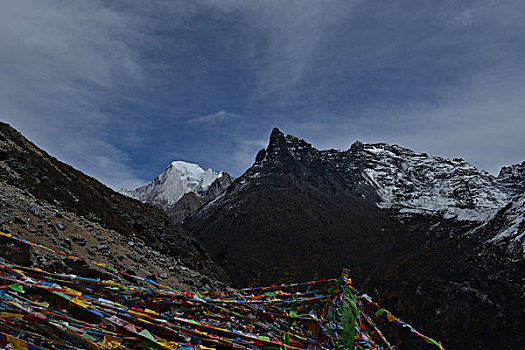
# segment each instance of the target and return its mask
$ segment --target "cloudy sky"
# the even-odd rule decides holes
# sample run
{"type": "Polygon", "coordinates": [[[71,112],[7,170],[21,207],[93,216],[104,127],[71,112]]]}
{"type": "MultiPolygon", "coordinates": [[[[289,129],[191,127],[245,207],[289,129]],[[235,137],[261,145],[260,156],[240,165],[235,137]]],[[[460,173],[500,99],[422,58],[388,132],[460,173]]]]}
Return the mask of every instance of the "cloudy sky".
{"type": "Polygon", "coordinates": [[[347,149],[353,141],[394,143],[437,156],[460,157],[494,174],[503,165],[525,161],[525,1],[475,1],[265,0],[109,1],[8,0],[0,2],[0,117],[50,153],[114,188],[133,187],[150,181],[173,160],[185,160],[238,176],[252,163],[258,149],[265,147],[272,127],[303,138],[319,148],[347,149]]]}

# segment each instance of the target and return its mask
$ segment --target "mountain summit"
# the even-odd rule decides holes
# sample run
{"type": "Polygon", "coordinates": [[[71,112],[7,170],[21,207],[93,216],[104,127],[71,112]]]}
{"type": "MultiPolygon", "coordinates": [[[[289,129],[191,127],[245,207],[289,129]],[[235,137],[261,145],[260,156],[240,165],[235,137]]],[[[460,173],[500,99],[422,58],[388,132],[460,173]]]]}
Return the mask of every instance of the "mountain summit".
{"type": "Polygon", "coordinates": [[[204,170],[199,165],[182,161],[174,161],[160,174],[149,184],[140,187],[134,190],[121,189],[119,192],[125,195],[156,206],[161,208],[167,211],[171,208],[187,193],[193,192],[198,195],[202,195],[211,187],[216,188],[218,184],[211,186],[217,179],[221,183],[226,182],[231,183],[231,176],[224,171],[216,172],[212,169],[204,170]]]}

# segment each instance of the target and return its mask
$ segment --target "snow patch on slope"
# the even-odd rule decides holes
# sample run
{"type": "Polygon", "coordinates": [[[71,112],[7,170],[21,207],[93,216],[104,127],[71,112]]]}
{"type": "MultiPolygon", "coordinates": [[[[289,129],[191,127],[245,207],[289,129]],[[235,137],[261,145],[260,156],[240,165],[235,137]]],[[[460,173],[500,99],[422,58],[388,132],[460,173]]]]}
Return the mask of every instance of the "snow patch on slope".
{"type": "Polygon", "coordinates": [[[491,239],[487,242],[494,243],[500,243],[507,242],[509,251],[518,252],[525,258],[525,195],[522,195],[510,203],[501,213],[504,223],[501,230],[491,239]]]}
{"type": "Polygon", "coordinates": [[[461,159],[450,160],[437,157],[433,157],[394,145],[380,144],[361,144],[360,156],[363,160],[363,173],[366,180],[375,187],[382,200],[378,205],[383,208],[397,208],[403,212],[424,214],[437,213],[446,218],[454,218],[459,220],[478,221],[484,221],[489,219],[512,198],[510,191],[499,183],[496,178],[484,171],[479,170],[461,159]]]}

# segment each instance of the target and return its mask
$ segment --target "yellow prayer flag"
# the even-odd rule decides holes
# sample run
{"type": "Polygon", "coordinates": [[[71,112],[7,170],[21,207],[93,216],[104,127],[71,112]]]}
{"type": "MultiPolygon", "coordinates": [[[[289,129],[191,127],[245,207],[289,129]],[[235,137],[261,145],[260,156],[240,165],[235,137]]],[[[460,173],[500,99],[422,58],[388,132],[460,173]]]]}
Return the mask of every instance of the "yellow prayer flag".
{"type": "Polygon", "coordinates": [[[82,294],[82,293],[73,289],[66,287],[65,288],[67,294],[71,294],[81,296],[82,294]]]}
{"type": "Polygon", "coordinates": [[[49,307],[49,303],[47,302],[36,302],[36,301],[33,303],[47,309],[49,307]]]}
{"type": "Polygon", "coordinates": [[[154,311],[154,310],[149,309],[145,309],[144,312],[144,313],[156,315],[159,315],[159,313],[154,311]]]}
{"type": "Polygon", "coordinates": [[[18,350],[26,350],[28,349],[27,344],[19,339],[9,335],[7,335],[8,342],[10,343],[13,349],[18,350]]]}
{"type": "Polygon", "coordinates": [[[88,304],[84,303],[84,302],[81,298],[77,297],[75,297],[70,300],[70,301],[75,304],[84,308],[86,308],[91,307],[88,304]]]}
{"type": "Polygon", "coordinates": [[[113,349],[114,348],[118,348],[120,345],[122,341],[122,338],[105,335],[104,337],[103,344],[113,349]]]}
{"type": "Polygon", "coordinates": [[[387,313],[387,318],[389,322],[393,322],[397,320],[397,319],[388,312],[387,313]]]}
{"type": "Polygon", "coordinates": [[[4,318],[8,318],[15,317],[20,318],[22,319],[24,315],[22,314],[13,313],[5,312],[1,312],[0,315],[0,317],[4,318]]]}
{"type": "Polygon", "coordinates": [[[24,277],[28,277],[24,274],[24,272],[18,269],[14,269],[12,270],[24,277]]]}

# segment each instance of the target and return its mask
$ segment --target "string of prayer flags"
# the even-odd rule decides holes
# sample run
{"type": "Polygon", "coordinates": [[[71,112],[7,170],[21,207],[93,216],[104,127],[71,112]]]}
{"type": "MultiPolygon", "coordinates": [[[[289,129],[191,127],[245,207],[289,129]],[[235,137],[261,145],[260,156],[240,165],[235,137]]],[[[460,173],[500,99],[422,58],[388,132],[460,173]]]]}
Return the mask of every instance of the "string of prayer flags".
{"type": "MultiPolygon", "coordinates": [[[[326,279],[286,285],[248,288],[235,291],[190,293],[176,290],[136,276],[139,280],[149,282],[150,288],[133,285],[124,285],[115,281],[54,273],[37,268],[20,266],[0,258],[0,346],[16,349],[165,349],[178,350],[203,349],[273,349],[277,350],[372,349],[378,350],[394,348],[377,327],[368,313],[363,302],[378,308],[375,318],[386,314],[388,320],[406,327],[427,342],[444,350],[440,343],[422,334],[372,301],[370,297],[355,290],[348,275],[335,279],[326,279]]],[[[1,235],[50,251],[54,250],[6,234],[1,235]]],[[[117,274],[121,272],[103,265],[104,270],[117,274]]]]}

